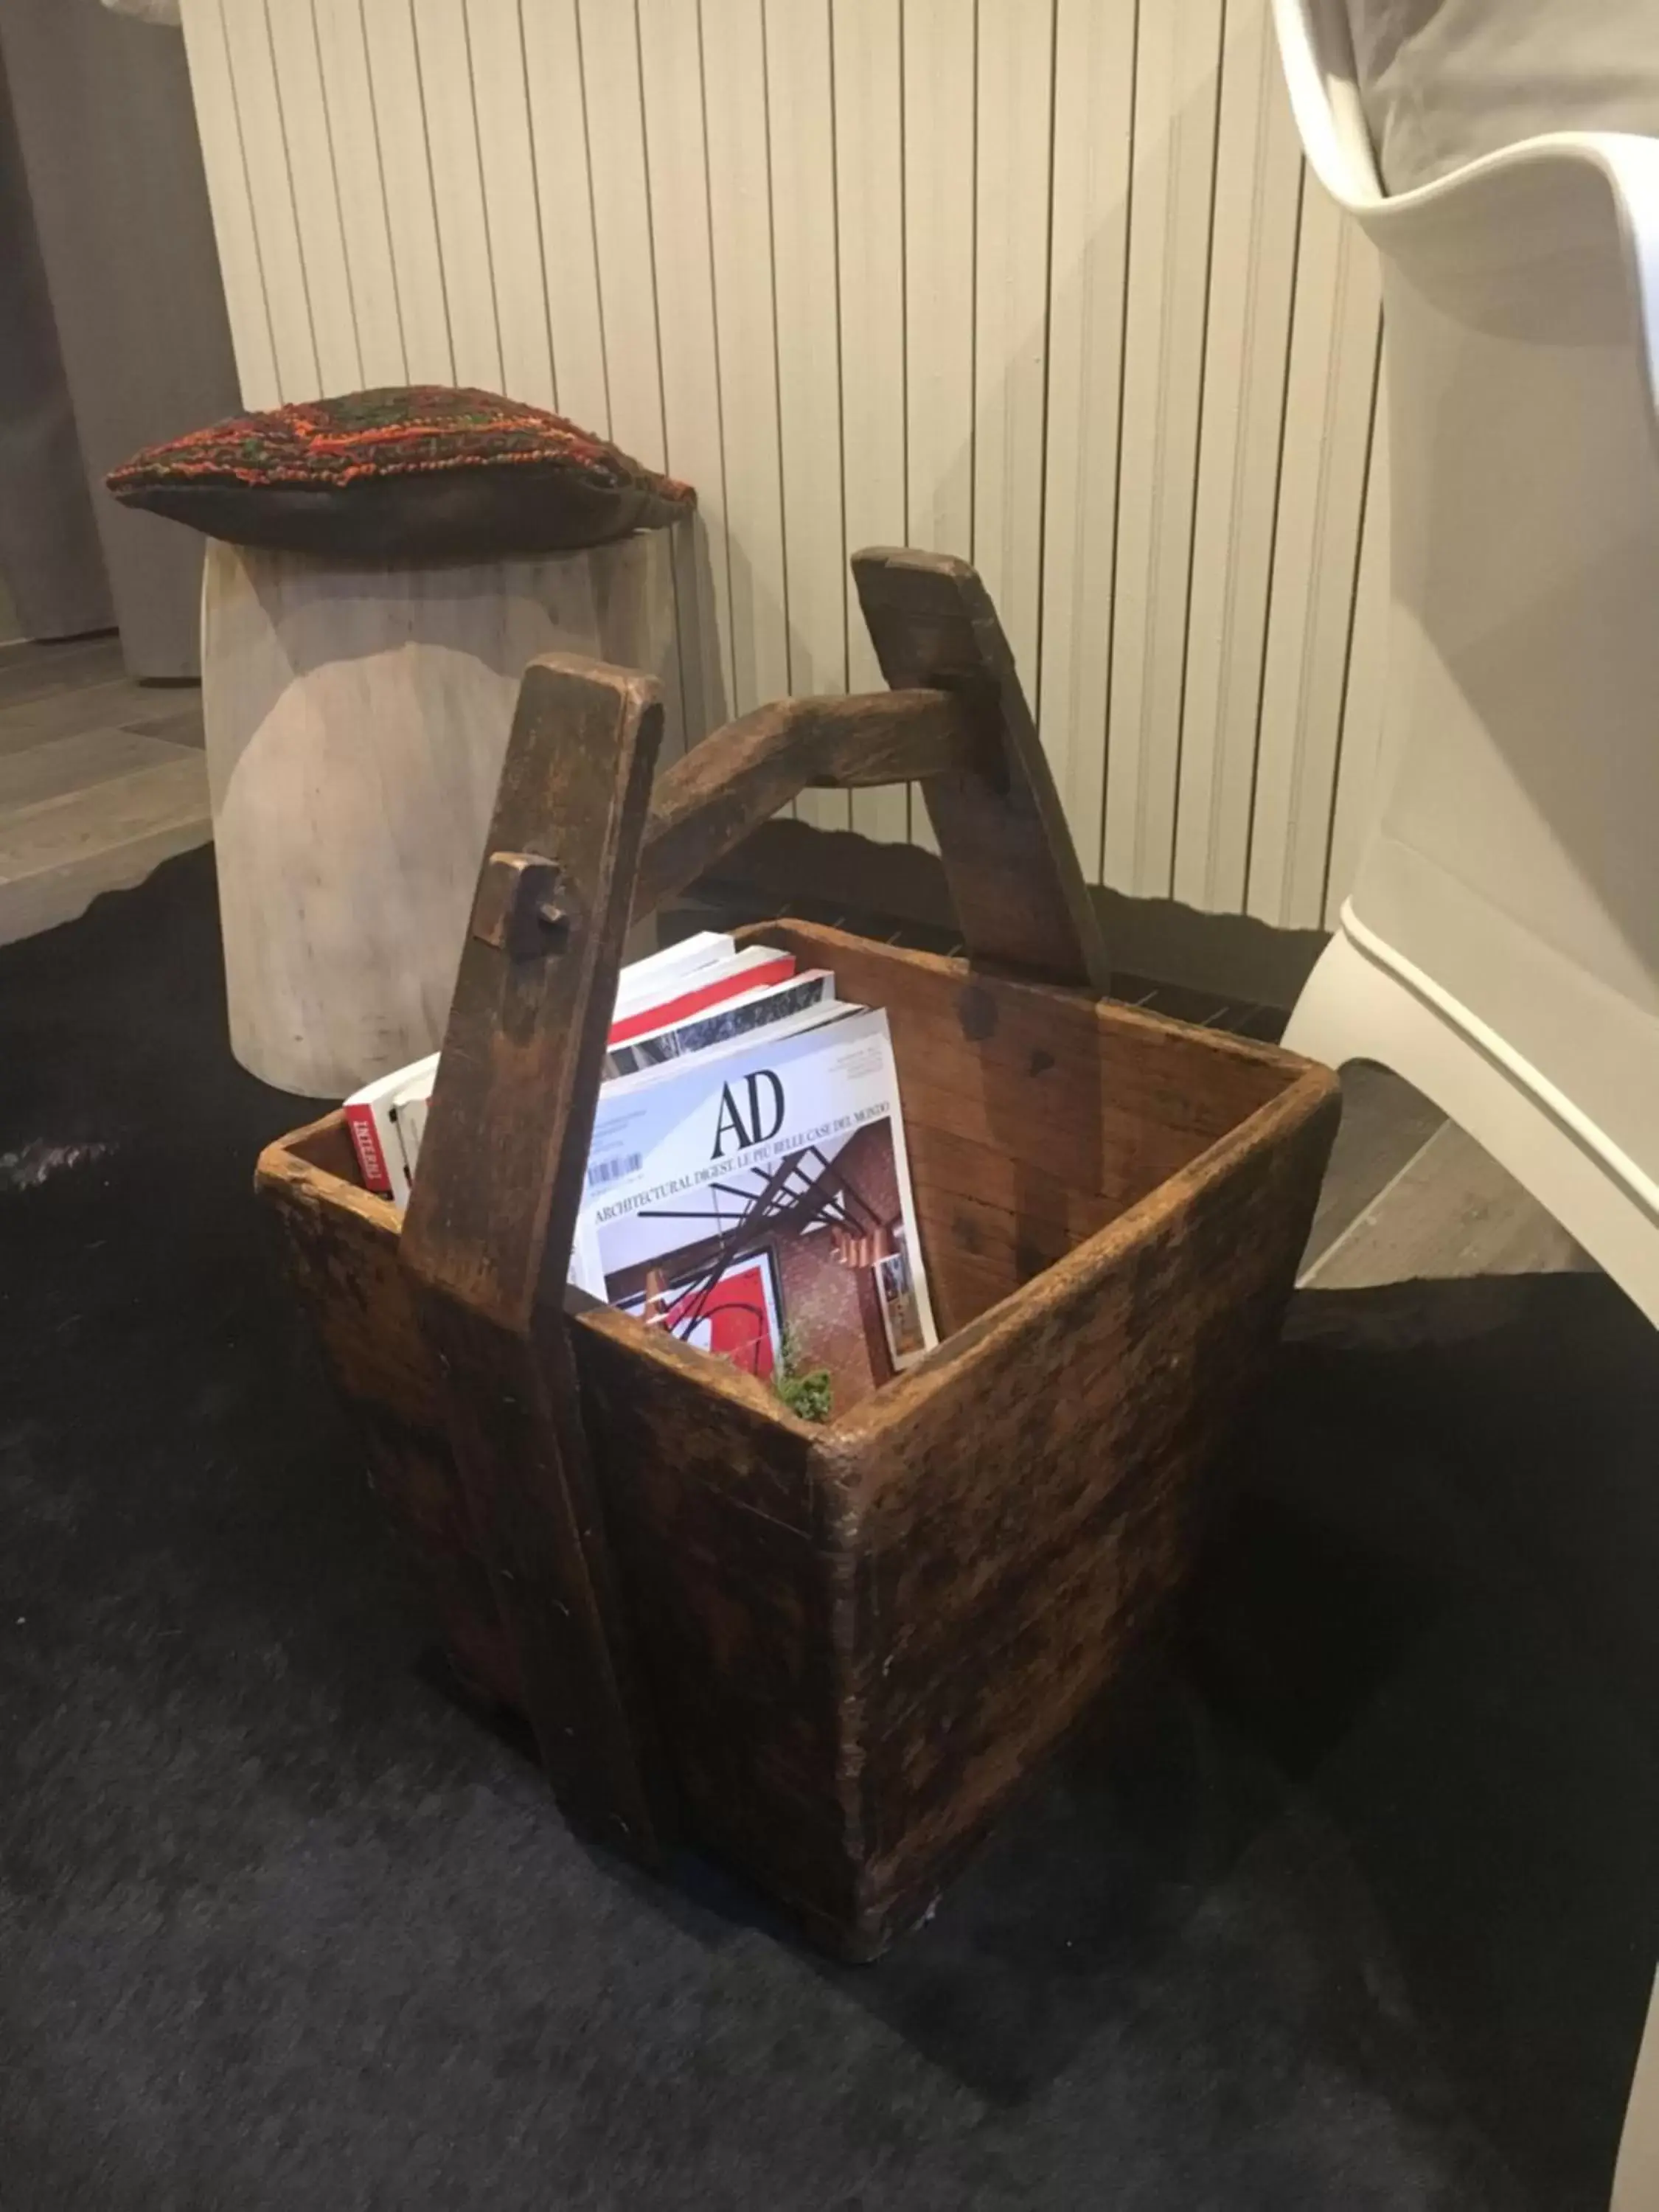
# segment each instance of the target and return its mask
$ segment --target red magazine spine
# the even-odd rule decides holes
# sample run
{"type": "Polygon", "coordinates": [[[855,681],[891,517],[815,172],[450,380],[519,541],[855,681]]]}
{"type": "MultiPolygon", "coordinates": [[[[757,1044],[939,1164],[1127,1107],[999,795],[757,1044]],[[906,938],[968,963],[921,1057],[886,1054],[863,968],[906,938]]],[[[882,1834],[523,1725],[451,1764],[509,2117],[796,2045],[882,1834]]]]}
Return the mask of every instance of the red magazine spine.
{"type": "Polygon", "coordinates": [[[673,1026],[731,998],[747,994],[792,978],[797,965],[793,955],[781,955],[711,984],[691,988],[616,1021],[609,1032],[608,1047],[612,1049],[641,1036],[673,1026]]]}
{"type": "Polygon", "coordinates": [[[346,1104],[344,1110],[346,1123],[351,1137],[364,1187],[380,1195],[389,1197],[392,1194],[390,1177],[382,1151],[372,1108],[365,1104],[346,1104]]]}

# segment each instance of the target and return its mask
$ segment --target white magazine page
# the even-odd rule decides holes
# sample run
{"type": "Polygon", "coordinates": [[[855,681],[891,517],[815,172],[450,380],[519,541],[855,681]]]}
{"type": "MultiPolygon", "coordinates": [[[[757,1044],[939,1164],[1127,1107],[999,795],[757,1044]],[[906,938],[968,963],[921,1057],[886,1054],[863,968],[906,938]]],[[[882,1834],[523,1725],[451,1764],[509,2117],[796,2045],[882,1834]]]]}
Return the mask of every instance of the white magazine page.
{"type": "Polygon", "coordinates": [[[422,1143],[433,1083],[429,1074],[396,1097],[392,1103],[389,1114],[393,1141],[399,1147],[406,1182],[412,1182],[422,1143]]]}
{"type": "Polygon", "coordinates": [[[635,1002],[664,994],[665,987],[694,972],[736,957],[735,940],[728,934],[703,931],[665,949],[623,966],[619,972],[617,1000],[617,1012],[628,1012],[635,1002]]]}

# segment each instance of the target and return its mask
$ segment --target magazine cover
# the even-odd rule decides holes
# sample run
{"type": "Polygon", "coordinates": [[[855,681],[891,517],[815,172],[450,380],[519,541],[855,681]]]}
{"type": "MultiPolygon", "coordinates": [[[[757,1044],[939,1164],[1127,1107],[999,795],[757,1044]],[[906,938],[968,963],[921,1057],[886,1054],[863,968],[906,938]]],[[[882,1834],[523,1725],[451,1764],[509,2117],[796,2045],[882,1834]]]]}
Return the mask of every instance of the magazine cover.
{"type": "MultiPolygon", "coordinates": [[[[819,970],[751,991],[670,1026],[648,1031],[608,1051],[604,1073],[607,1081],[706,1049],[833,1003],[834,979],[830,971],[819,970]]],[[[392,1164],[392,1196],[405,1206],[418,1163],[439,1058],[435,1054],[398,1077],[386,1079],[388,1086],[402,1083],[380,1106],[385,1128],[384,1152],[392,1164]]]]}
{"type": "Polygon", "coordinates": [[[884,1011],[830,1006],[751,1037],[611,1084],[601,1096],[588,1169],[588,1195],[577,1255],[592,1294],[745,1369],[808,1419],[829,1419],[850,1409],[938,1340],[917,1240],[896,1079],[884,1011]]]}
{"type": "MultiPolygon", "coordinates": [[[[423,1106],[434,1085],[439,1054],[434,1052],[357,1090],[344,1101],[344,1114],[365,1188],[405,1206],[424,1125],[423,1106]]],[[[710,972],[736,969],[738,959],[733,939],[724,933],[702,932],[621,969],[613,1024],[642,1021],[647,1030],[656,1030],[668,1017],[662,1011],[708,981],[710,972]]],[[[731,991],[751,990],[749,970],[742,969],[731,991]]]]}
{"type": "Polygon", "coordinates": [[[737,949],[732,937],[724,933],[702,931],[658,951],[624,964],[619,971],[616,1013],[629,1013],[640,1000],[653,1002],[665,996],[682,979],[704,969],[735,958],[737,949]]]}

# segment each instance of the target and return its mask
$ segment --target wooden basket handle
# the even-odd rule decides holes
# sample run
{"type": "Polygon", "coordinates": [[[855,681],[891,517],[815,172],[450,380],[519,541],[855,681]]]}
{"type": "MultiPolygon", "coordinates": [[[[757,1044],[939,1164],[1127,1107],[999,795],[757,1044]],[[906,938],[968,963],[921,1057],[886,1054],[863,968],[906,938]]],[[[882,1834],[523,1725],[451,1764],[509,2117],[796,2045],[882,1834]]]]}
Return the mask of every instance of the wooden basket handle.
{"type": "Polygon", "coordinates": [[[550,657],[530,665],[523,679],[399,1249],[441,1379],[447,1427],[473,1534],[518,1662],[526,1713],[554,1794],[573,1824],[651,1865],[662,1862],[671,1829],[670,1792],[619,1596],[580,1413],[576,1371],[563,1312],[565,1285],[662,720],[659,687],[651,680],[589,663],[550,657]]]}
{"type": "Polygon", "coordinates": [[[912,781],[921,783],[969,957],[976,963],[1105,994],[1109,982],[1105,946],[1060,803],[999,618],[976,572],[952,556],[877,548],[854,555],[852,565],[867,625],[890,690],[865,697],[782,700],[726,726],[692,749],[659,781],[647,828],[634,913],[647,915],[810,785],[854,787],[912,781]]]}
{"type": "Polygon", "coordinates": [[[557,656],[532,663],[521,687],[400,1248],[442,1381],[447,1430],[478,1547],[520,1665],[527,1712],[555,1794],[572,1821],[650,1863],[660,1862],[670,1834],[672,1793],[627,1630],[582,1421],[563,1300],[624,936],[631,913],[647,914],[808,785],[921,781],[971,960],[1103,994],[1108,977],[1099,930],[1001,627],[974,570],[946,556],[870,550],[852,563],[866,620],[890,690],[866,698],[785,701],[730,725],[696,747],[649,793],[663,720],[658,687],[644,677],[557,656]]]}

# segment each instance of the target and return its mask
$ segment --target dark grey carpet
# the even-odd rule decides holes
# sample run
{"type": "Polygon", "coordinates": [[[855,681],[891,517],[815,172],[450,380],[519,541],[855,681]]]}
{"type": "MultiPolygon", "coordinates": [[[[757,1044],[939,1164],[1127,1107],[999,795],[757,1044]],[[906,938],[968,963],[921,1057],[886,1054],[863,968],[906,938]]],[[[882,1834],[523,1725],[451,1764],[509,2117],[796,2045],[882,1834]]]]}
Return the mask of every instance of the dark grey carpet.
{"type": "Polygon", "coordinates": [[[353,1449],[322,1388],[247,1192],[256,1148],[301,1114],[237,1072],[225,1048],[207,854],[0,958],[0,2199],[8,2212],[112,2208],[726,2208],[786,2212],[1492,2207],[1602,2205],[1659,1929],[1655,1708],[1659,1374],[1649,1332],[1593,1277],[1304,1299],[1175,1660],[1006,1827],[927,1928],[876,1969],[831,1970],[796,1948],[754,1900],[691,1858],[659,1889],[570,1840],[529,1764],[446,1698],[392,1579],[353,1449]]]}

